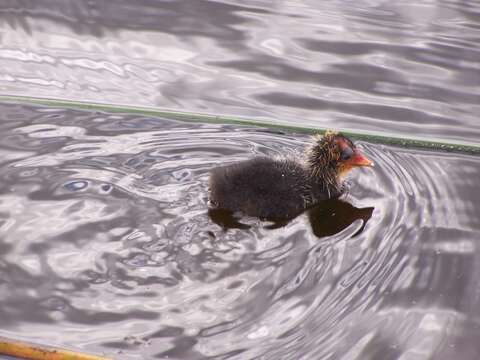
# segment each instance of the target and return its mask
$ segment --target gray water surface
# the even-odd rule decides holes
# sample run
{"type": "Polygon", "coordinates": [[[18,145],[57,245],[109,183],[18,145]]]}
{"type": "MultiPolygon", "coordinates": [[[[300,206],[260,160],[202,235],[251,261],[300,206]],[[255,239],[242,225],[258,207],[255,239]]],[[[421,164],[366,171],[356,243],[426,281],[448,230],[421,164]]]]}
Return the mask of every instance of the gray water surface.
{"type": "Polygon", "coordinates": [[[113,1],[46,0],[42,1],[0,1],[0,8],[0,93],[4,94],[159,107],[179,110],[264,118],[271,121],[300,125],[376,131],[404,136],[420,136],[477,142],[480,134],[480,3],[476,0],[388,1],[384,0],[334,1],[266,1],[262,0],[230,1],[181,0],[169,1],[113,1]]]}
{"type": "Polygon", "coordinates": [[[357,169],[351,172],[349,193],[341,199],[320,204],[280,228],[270,229],[270,224],[254,218],[241,219],[243,227],[229,226],[207,212],[208,174],[211,168],[260,154],[296,156],[310,140],[304,135],[247,127],[182,122],[150,117],[2,104],[0,108],[0,335],[109,355],[117,359],[379,359],[475,359],[480,352],[480,304],[479,193],[480,159],[470,155],[405,149],[359,142],[365,153],[378,165],[373,169],[357,169]]]}
{"type": "MultiPolygon", "coordinates": [[[[468,360],[480,358],[480,257],[479,240],[480,220],[480,157],[464,154],[411,149],[360,142],[364,152],[378,165],[373,169],[356,169],[350,176],[347,196],[320,204],[281,227],[252,218],[233,219],[207,211],[208,175],[211,168],[259,155],[297,156],[309,141],[307,135],[253,127],[187,122],[137,115],[10,104],[0,102],[0,336],[104,354],[117,359],[185,359],[468,360]]],[[[30,96],[249,117],[287,125],[371,131],[397,136],[417,136],[478,144],[480,129],[480,3],[476,0],[389,1],[381,0],[341,1],[207,1],[203,0],[139,1],[0,1],[0,95],[30,96]]]]}

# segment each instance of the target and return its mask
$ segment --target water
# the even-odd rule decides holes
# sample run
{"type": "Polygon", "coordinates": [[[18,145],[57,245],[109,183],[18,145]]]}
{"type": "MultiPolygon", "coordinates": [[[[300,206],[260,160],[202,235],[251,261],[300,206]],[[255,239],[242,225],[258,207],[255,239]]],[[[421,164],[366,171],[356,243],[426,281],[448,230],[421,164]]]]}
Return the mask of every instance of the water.
{"type": "MultiPolygon", "coordinates": [[[[361,149],[378,165],[373,169],[357,169],[349,176],[350,190],[341,200],[325,202],[281,227],[249,217],[238,221],[207,211],[208,175],[211,168],[257,155],[297,155],[309,140],[305,135],[255,127],[182,122],[163,118],[12,104],[0,102],[0,336],[72,348],[122,359],[272,359],[467,360],[479,358],[480,314],[480,250],[478,244],[480,201],[478,186],[480,159],[472,155],[403,148],[360,142],[361,149]]],[[[267,119],[274,123],[374,131],[389,134],[478,143],[480,105],[480,9],[478,1],[276,1],[199,1],[48,1],[40,2],[0,2],[0,94],[135,105],[267,119]]]]}
{"type": "Polygon", "coordinates": [[[480,257],[478,243],[480,200],[476,187],[480,171],[478,156],[411,150],[359,142],[365,153],[378,165],[373,169],[358,169],[351,173],[349,194],[340,200],[326,202],[279,228],[252,218],[241,219],[242,227],[224,223],[225,217],[207,214],[207,187],[209,170],[215,166],[248,158],[255,154],[296,155],[309,140],[303,135],[249,127],[181,122],[158,118],[5,104],[1,106],[0,140],[2,157],[0,168],[1,257],[0,262],[0,335],[107,354],[118,359],[168,358],[173,359],[229,358],[302,359],[472,359],[479,353],[480,287],[478,276],[480,257]]]}
{"type": "Polygon", "coordinates": [[[476,142],[480,134],[479,116],[480,110],[480,3],[476,0],[389,1],[385,0],[335,1],[266,1],[262,0],[234,1],[177,0],[173,1],[113,1],[46,0],[39,2],[0,2],[0,62],[6,70],[0,77],[0,93],[5,94],[160,107],[182,110],[265,118],[272,121],[292,124],[374,131],[476,142]]]}

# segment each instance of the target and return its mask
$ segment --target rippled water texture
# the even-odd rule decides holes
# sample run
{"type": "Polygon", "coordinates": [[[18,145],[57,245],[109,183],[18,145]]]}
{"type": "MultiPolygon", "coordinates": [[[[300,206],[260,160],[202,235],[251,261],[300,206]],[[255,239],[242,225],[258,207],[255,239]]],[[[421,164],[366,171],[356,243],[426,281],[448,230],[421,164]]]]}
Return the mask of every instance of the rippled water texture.
{"type": "Polygon", "coordinates": [[[391,1],[387,0],[324,1],[310,0],[288,1],[255,0],[237,1],[221,0],[129,1],[44,0],[40,1],[4,1],[0,3],[0,61],[3,69],[0,74],[0,93],[17,95],[161,107],[173,109],[266,118],[278,122],[302,125],[379,131],[409,136],[418,135],[477,142],[480,134],[480,2],[476,0],[391,1]]]}
{"type": "Polygon", "coordinates": [[[207,181],[210,168],[257,155],[296,155],[309,139],[302,135],[270,131],[257,128],[180,122],[157,118],[1,104],[0,109],[0,335],[106,354],[119,359],[255,359],[474,359],[480,352],[480,301],[479,196],[480,158],[452,153],[437,153],[361,143],[365,153],[378,165],[373,170],[359,169],[351,173],[349,194],[340,201],[326,202],[277,229],[254,218],[243,219],[241,228],[222,223],[222,217],[209,216],[207,209],[207,181]]]}

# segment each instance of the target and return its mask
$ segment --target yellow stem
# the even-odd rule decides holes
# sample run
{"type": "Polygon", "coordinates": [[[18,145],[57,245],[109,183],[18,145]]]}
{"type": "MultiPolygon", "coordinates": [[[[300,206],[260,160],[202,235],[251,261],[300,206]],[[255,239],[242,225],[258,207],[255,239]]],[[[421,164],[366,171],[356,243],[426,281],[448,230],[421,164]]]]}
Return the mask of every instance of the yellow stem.
{"type": "Polygon", "coordinates": [[[27,343],[1,337],[0,338],[0,355],[6,355],[28,360],[111,360],[106,358],[60,349],[34,344],[27,343]]]}

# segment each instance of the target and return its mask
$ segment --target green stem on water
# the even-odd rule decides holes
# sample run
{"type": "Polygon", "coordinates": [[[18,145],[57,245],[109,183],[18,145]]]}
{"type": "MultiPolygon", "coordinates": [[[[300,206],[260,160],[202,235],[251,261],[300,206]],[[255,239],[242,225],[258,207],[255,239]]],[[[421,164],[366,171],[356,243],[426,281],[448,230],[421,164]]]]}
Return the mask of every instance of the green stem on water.
{"type": "MultiPolygon", "coordinates": [[[[255,126],[272,128],[289,131],[303,133],[322,133],[328,129],[322,128],[312,128],[279,124],[273,122],[262,120],[258,120],[228,116],[218,116],[206,114],[184,112],[158,109],[154,108],[123,105],[106,104],[75,101],[56,99],[0,95],[0,102],[47,106],[61,108],[78,109],[107,112],[111,113],[138,114],[145,116],[160,117],[175,120],[190,122],[219,123],[255,126]]],[[[370,142],[406,147],[421,148],[440,151],[461,152],[480,155],[480,145],[465,142],[459,143],[453,143],[449,141],[436,139],[430,140],[426,138],[414,137],[405,138],[386,135],[379,133],[352,131],[342,131],[342,133],[357,140],[364,140],[370,142]]]]}

